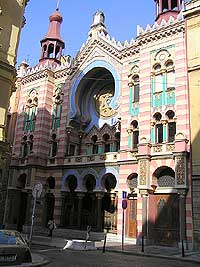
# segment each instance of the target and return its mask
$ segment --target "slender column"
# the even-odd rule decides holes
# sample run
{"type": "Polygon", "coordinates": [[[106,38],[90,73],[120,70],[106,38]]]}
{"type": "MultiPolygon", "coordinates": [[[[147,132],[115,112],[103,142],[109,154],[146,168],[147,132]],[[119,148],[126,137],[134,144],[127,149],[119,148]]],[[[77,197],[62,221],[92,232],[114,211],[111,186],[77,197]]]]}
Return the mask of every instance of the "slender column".
{"type": "Polygon", "coordinates": [[[60,226],[65,226],[65,208],[66,196],[66,192],[61,192],[61,211],[60,222],[60,226]]]}
{"type": "Polygon", "coordinates": [[[66,136],[67,134],[66,143],[66,156],[68,156],[69,152],[69,147],[70,137],[72,129],[72,127],[71,126],[67,126],[66,129],[66,136]]]}
{"type": "Polygon", "coordinates": [[[162,12],[162,8],[163,8],[162,4],[162,0],[159,0],[160,6],[160,13],[159,14],[163,13],[162,12]]]}
{"type": "Polygon", "coordinates": [[[80,130],[78,134],[79,134],[79,144],[78,155],[81,155],[82,145],[82,141],[84,132],[80,130]]]}
{"type": "Polygon", "coordinates": [[[178,192],[179,196],[179,208],[180,216],[179,214],[180,222],[180,241],[182,240],[186,240],[186,194],[185,190],[181,190],[178,192]]]}
{"type": "Polygon", "coordinates": [[[84,195],[84,193],[83,192],[79,192],[77,193],[78,201],[78,220],[77,225],[79,229],[81,228],[81,224],[82,212],[82,202],[84,195]]]}
{"type": "Polygon", "coordinates": [[[181,7],[180,2],[180,0],[177,0],[178,7],[178,11],[180,11],[181,7]]]}
{"type": "Polygon", "coordinates": [[[33,198],[32,194],[32,190],[28,190],[27,202],[26,213],[25,223],[26,225],[30,225],[31,223],[31,218],[32,202],[32,198],[33,198]]]}
{"type": "Polygon", "coordinates": [[[145,239],[147,238],[147,231],[148,227],[147,226],[148,223],[147,218],[147,200],[148,194],[146,190],[141,190],[140,193],[142,197],[142,234],[145,239]]]}
{"type": "Polygon", "coordinates": [[[171,7],[171,0],[168,0],[168,10],[169,10],[173,9],[171,7]]]}
{"type": "Polygon", "coordinates": [[[97,214],[96,221],[97,219],[96,223],[97,231],[101,231],[102,229],[102,203],[103,193],[101,192],[96,192],[97,204],[97,214]]]}

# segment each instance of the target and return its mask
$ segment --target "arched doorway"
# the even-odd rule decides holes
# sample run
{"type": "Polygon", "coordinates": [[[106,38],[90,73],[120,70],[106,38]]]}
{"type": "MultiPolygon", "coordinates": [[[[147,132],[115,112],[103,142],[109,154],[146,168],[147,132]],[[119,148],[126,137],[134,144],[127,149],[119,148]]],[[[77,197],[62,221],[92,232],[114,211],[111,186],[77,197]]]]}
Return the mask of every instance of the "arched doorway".
{"type": "Polygon", "coordinates": [[[162,166],[155,171],[153,175],[153,182],[156,189],[154,195],[150,195],[150,205],[151,209],[149,214],[151,219],[153,218],[153,225],[150,221],[149,229],[151,230],[150,235],[156,244],[165,245],[177,245],[180,240],[179,233],[180,233],[179,210],[179,197],[177,193],[175,187],[175,173],[173,169],[166,166],[162,166]],[[166,193],[166,191],[171,191],[171,193],[166,193]],[[154,215],[152,212],[153,209],[154,215]]]}
{"type": "Polygon", "coordinates": [[[69,175],[66,179],[65,183],[65,187],[67,191],[66,193],[65,191],[63,205],[64,211],[62,217],[63,215],[63,226],[69,228],[75,228],[77,227],[78,215],[78,202],[75,191],[77,187],[77,178],[73,175],[69,175]]]}
{"type": "Polygon", "coordinates": [[[96,180],[94,176],[90,174],[89,174],[85,176],[83,180],[83,184],[86,190],[85,196],[83,197],[82,208],[82,214],[81,227],[82,229],[86,229],[87,225],[93,226],[92,227],[93,231],[94,230],[96,226],[95,209],[95,203],[96,199],[95,195],[94,190],[96,186],[96,180]]]}
{"type": "Polygon", "coordinates": [[[127,185],[130,190],[131,193],[127,195],[129,196],[127,202],[128,206],[127,204],[126,221],[127,219],[126,228],[126,234],[128,237],[135,238],[137,237],[137,199],[135,191],[136,187],[137,189],[138,181],[138,175],[137,173],[133,173],[127,177],[127,185]],[[135,198],[134,196],[135,194],[135,198]]]}
{"type": "Polygon", "coordinates": [[[44,220],[45,225],[47,225],[49,220],[53,219],[54,215],[55,197],[53,193],[53,192],[50,191],[55,189],[55,178],[53,177],[48,177],[46,181],[46,193],[44,198],[45,208],[45,222],[44,220]]]}
{"type": "Polygon", "coordinates": [[[104,214],[103,227],[105,229],[109,232],[114,233],[118,232],[117,231],[117,194],[118,193],[114,192],[115,186],[116,188],[117,181],[114,175],[110,173],[106,174],[105,174],[102,179],[102,186],[105,190],[104,196],[102,200],[102,210],[104,214]]]}
{"type": "Polygon", "coordinates": [[[16,199],[14,204],[15,210],[18,214],[18,216],[14,216],[14,220],[16,220],[17,221],[13,223],[17,223],[17,230],[21,232],[22,230],[23,225],[25,224],[26,216],[27,203],[28,195],[26,191],[25,192],[26,181],[27,177],[25,173],[23,174],[22,174],[18,177],[16,186],[18,190],[18,191],[16,194],[16,199]]]}

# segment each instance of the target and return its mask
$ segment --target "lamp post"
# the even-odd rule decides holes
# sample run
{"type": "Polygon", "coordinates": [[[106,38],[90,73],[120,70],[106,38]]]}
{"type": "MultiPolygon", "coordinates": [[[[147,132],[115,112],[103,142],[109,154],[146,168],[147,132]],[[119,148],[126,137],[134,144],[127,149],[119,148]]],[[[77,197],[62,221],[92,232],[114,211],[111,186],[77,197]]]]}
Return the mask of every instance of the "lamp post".
{"type": "Polygon", "coordinates": [[[32,190],[33,200],[34,200],[33,203],[32,217],[30,218],[32,218],[31,222],[31,226],[29,240],[29,245],[31,245],[31,242],[33,230],[34,221],[35,213],[36,202],[37,198],[39,198],[42,192],[43,186],[41,183],[37,183],[33,188],[32,190]]]}

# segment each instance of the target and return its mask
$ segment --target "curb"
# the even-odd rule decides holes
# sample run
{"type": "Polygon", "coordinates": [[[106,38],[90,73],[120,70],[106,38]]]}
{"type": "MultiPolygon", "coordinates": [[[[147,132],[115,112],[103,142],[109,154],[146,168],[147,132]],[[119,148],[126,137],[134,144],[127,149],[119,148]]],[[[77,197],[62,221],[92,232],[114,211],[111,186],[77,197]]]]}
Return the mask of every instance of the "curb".
{"type": "MultiPolygon", "coordinates": [[[[187,262],[196,263],[200,264],[200,260],[194,259],[190,259],[185,257],[175,256],[174,255],[172,256],[160,255],[147,253],[126,251],[122,251],[108,248],[107,249],[105,252],[120,253],[128,255],[131,255],[143,257],[149,257],[160,258],[172,260],[175,260],[187,262]]],[[[97,250],[102,250],[102,248],[97,248],[97,250]]]]}
{"type": "Polygon", "coordinates": [[[33,262],[31,266],[35,267],[40,266],[44,266],[50,263],[51,261],[45,256],[38,254],[39,255],[44,258],[43,259],[43,260],[39,262],[34,263],[33,262]]]}

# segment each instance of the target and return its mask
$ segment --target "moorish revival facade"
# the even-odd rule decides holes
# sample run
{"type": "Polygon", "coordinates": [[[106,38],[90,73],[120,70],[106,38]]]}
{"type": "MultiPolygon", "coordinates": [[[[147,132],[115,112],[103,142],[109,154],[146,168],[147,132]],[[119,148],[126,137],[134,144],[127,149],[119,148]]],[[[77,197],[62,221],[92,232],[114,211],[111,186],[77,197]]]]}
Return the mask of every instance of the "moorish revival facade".
{"type": "Polygon", "coordinates": [[[21,229],[30,224],[32,208],[32,188],[38,182],[43,183],[43,191],[40,201],[36,206],[35,229],[45,227],[49,218],[54,217],[59,227],[59,232],[63,229],[85,230],[88,224],[92,226],[92,231],[101,232],[106,228],[112,233],[120,236],[122,232],[122,204],[123,191],[127,192],[128,207],[125,212],[125,235],[139,241],[143,235],[147,241],[156,244],[178,245],[182,239],[191,247],[192,241],[192,211],[191,188],[189,111],[187,69],[185,34],[185,24],[181,10],[183,4],[181,0],[155,0],[157,13],[154,22],[145,29],[138,27],[136,38],[123,44],[110,37],[106,28],[104,14],[99,11],[95,13],[88,37],[75,58],[61,55],[65,44],[60,34],[62,17],[57,9],[50,17],[49,30],[41,41],[41,54],[38,65],[30,68],[24,61],[19,68],[17,84],[17,97],[15,101],[17,116],[9,182],[5,225],[21,229]]]}

